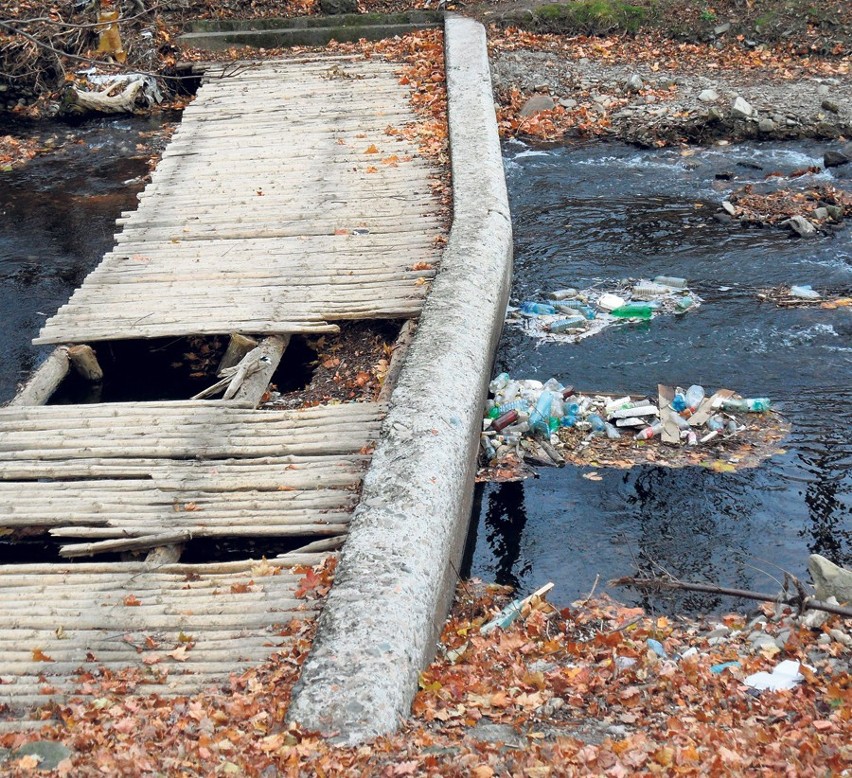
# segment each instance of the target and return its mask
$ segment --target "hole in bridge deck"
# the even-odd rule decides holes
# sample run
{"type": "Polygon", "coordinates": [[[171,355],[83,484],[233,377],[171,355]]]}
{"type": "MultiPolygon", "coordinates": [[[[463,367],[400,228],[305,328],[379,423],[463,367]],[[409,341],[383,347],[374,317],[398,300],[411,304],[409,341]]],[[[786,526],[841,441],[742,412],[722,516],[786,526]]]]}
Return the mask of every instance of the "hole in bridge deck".
{"type": "MultiPolygon", "coordinates": [[[[193,336],[167,339],[101,342],[92,345],[105,377],[100,385],[88,382],[72,370],[49,400],[49,404],[87,404],[105,402],[121,402],[189,399],[217,381],[216,372],[228,343],[228,336],[193,336]]],[[[317,355],[302,336],[293,336],[272,382],[280,382],[291,391],[299,391],[309,384],[317,355]]]]}

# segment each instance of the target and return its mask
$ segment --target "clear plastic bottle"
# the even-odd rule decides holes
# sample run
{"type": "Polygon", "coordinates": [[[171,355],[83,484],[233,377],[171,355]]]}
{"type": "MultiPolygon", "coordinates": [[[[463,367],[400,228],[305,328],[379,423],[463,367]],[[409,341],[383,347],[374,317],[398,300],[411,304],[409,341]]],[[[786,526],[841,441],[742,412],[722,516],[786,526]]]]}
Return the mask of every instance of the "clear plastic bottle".
{"type": "Polygon", "coordinates": [[[688,295],[681,297],[677,300],[676,306],[679,311],[686,311],[694,305],[694,299],[688,295]]]}
{"type": "Polygon", "coordinates": [[[666,286],[658,283],[648,282],[643,282],[634,286],[632,290],[632,297],[637,300],[651,300],[671,293],[671,287],[666,286]]]}
{"type": "Polygon", "coordinates": [[[503,404],[498,407],[499,414],[497,415],[501,416],[511,411],[525,411],[529,409],[529,404],[526,400],[518,399],[513,401],[503,404]]]}
{"type": "Polygon", "coordinates": [[[561,300],[554,303],[554,307],[559,311],[565,313],[571,313],[583,308],[587,307],[585,302],[576,298],[575,300],[561,300]]]}
{"type": "Polygon", "coordinates": [[[687,390],[685,394],[685,400],[687,408],[694,412],[698,407],[705,397],[705,391],[703,387],[699,385],[691,385],[687,390]]]}
{"type": "Polygon", "coordinates": [[[586,319],[583,317],[572,317],[564,319],[551,322],[548,326],[548,330],[552,333],[561,333],[585,328],[586,319]]]}
{"type": "Polygon", "coordinates": [[[560,420],[565,414],[565,405],[560,393],[554,393],[551,404],[550,415],[560,420]]]}
{"type": "Polygon", "coordinates": [[[621,437],[621,433],[616,427],[611,424],[607,422],[604,428],[608,439],[617,439],[621,437]]]}
{"type": "Polygon", "coordinates": [[[575,297],[579,294],[579,290],[575,288],[563,288],[565,289],[554,290],[548,294],[548,298],[554,300],[559,301],[575,297]]]}
{"type": "Polygon", "coordinates": [[[522,314],[533,315],[551,315],[557,312],[554,306],[547,304],[530,301],[523,301],[520,306],[520,311],[522,314]]]}
{"type": "Polygon", "coordinates": [[[659,275],[653,279],[654,283],[677,289],[686,289],[688,284],[686,278],[659,275]]]}
{"type": "Polygon", "coordinates": [[[489,384],[489,392],[495,395],[506,387],[509,383],[511,379],[507,372],[502,372],[495,377],[489,384]]]}
{"type": "Polygon", "coordinates": [[[764,412],[771,409],[771,399],[764,397],[762,398],[728,399],[723,401],[722,406],[723,410],[738,412],[764,412]]]}
{"type": "Polygon", "coordinates": [[[593,413],[586,416],[587,420],[591,425],[592,429],[597,432],[605,430],[606,423],[602,417],[599,414],[593,413]]]}
{"type": "Polygon", "coordinates": [[[588,320],[593,320],[596,318],[597,314],[595,310],[588,306],[585,306],[579,309],[583,316],[588,320]]]}
{"type": "Polygon", "coordinates": [[[553,396],[551,392],[544,390],[539,397],[534,409],[530,415],[529,422],[533,432],[545,435],[549,435],[548,421],[550,416],[550,410],[553,396]]]}
{"type": "Polygon", "coordinates": [[[634,440],[647,440],[657,436],[662,433],[663,426],[661,422],[656,422],[656,423],[642,430],[634,436],[634,440]]]}
{"type": "Polygon", "coordinates": [[[722,430],[725,426],[725,421],[720,415],[714,415],[707,419],[706,425],[709,430],[717,432],[722,430]]]}

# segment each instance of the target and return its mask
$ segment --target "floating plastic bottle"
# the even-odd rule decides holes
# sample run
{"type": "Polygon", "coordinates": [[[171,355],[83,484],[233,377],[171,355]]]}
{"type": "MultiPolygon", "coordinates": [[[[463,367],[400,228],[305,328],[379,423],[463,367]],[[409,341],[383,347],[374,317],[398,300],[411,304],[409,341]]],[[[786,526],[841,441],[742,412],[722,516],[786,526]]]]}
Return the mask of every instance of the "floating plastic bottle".
{"type": "Polygon", "coordinates": [[[591,414],[587,416],[587,420],[591,425],[592,429],[595,431],[604,431],[605,429],[606,423],[600,415],[596,414],[591,414]]]}
{"type": "Polygon", "coordinates": [[[632,293],[633,298],[637,300],[651,300],[671,293],[671,287],[656,283],[650,282],[645,282],[633,286],[632,293]]]}
{"type": "Polygon", "coordinates": [[[680,430],[685,431],[690,429],[689,423],[686,418],[678,414],[672,414],[673,420],[680,430]]]}
{"type": "Polygon", "coordinates": [[[707,419],[706,425],[708,429],[712,431],[717,432],[721,431],[725,426],[725,422],[723,418],[718,415],[714,415],[707,419]]]}
{"type": "Polygon", "coordinates": [[[554,290],[548,294],[548,298],[553,300],[560,301],[570,298],[574,298],[579,294],[579,290],[575,288],[563,288],[565,289],[554,290]]]}
{"type": "Polygon", "coordinates": [[[489,390],[491,394],[496,394],[507,386],[511,380],[509,374],[506,372],[502,372],[493,379],[489,384],[489,390]]]}
{"type": "Polygon", "coordinates": [[[557,312],[554,306],[547,304],[529,301],[521,302],[520,311],[522,314],[533,315],[551,315],[557,312]]]}
{"type": "Polygon", "coordinates": [[[519,419],[519,414],[517,410],[513,409],[503,414],[493,421],[490,428],[498,432],[502,430],[515,422],[519,419]]]}
{"type": "Polygon", "coordinates": [[[513,410],[518,411],[527,411],[529,407],[529,403],[525,400],[519,399],[501,405],[498,407],[499,415],[505,414],[513,410]]]}
{"type": "Polygon", "coordinates": [[[560,394],[564,390],[564,386],[555,378],[551,377],[543,384],[543,389],[547,390],[555,394],[560,394]]]}
{"type": "Polygon", "coordinates": [[[629,303],[611,311],[610,315],[617,318],[622,318],[626,319],[630,318],[648,320],[652,318],[654,310],[654,306],[649,303],[629,303]]]}
{"type": "Polygon", "coordinates": [[[499,406],[493,405],[488,411],[487,416],[491,419],[495,419],[499,417],[500,413],[499,406]]]}
{"type": "Polygon", "coordinates": [[[553,416],[551,416],[548,421],[548,428],[551,435],[556,433],[560,426],[560,419],[553,416]]]}
{"type": "Polygon", "coordinates": [[[764,412],[770,410],[771,404],[770,398],[761,398],[728,399],[723,401],[722,406],[723,410],[738,412],[764,412]]]}
{"type": "Polygon", "coordinates": [[[687,281],[685,278],[668,276],[661,276],[654,277],[653,282],[662,285],[672,288],[683,289],[687,288],[687,281]]]}
{"type": "Polygon", "coordinates": [[[581,316],[579,317],[574,317],[551,322],[548,326],[548,330],[552,333],[559,333],[572,330],[583,329],[585,326],[586,319],[581,316]]]}
{"type": "Polygon", "coordinates": [[[566,413],[561,420],[561,426],[570,428],[575,426],[577,422],[577,417],[575,413],[566,413]]]}
{"type": "Polygon", "coordinates": [[[645,428],[635,435],[634,440],[648,440],[661,434],[663,427],[662,422],[658,422],[645,428]]]}
{"type": "Polygon", "coordinates": [[[686,311],[694,305],[694,299],[690,296],[679,297],[676,304],[679,311],[686,311]]]}
{"type": "Polygon", "coordinates": [[[617,439],[621,437],[621,433],[616,427],[611,424],[607,422],[604,428],[608,439],[617,439]]]}
{"type": "Polygon", "coordinates": [[[551,403],[550,415],[560,420],[565,414],[565,405],[561,395],[561,393],[554,393],[551,403]]]}
{"type": "Polygon", "coordinates": [[[688,407],[685,395],[681,392],[677,392],[674,396],[670,404],[672,409],[676,412],[679,413],[683,411],[688,407]]]}
{"type": "Polygon", "coordinates": [[[568,300],[561,300],[554,303],[554,307],[559,311],[565,313],[572,313],[580,309],[587,307],[587,305],[583,300],[575,299],[568,300]]]}
{"type": "Polygon", "coordinates": [[[549,435],[548,421],[550,416],[550,409],[552,402],[552,394],[548,391],[542,391],[533,411],[530,415],[529,423],[533,432],[545,435],[549,435]]]}
{"type": "Polygon", "coordinates": [[[583,316],[588,320],[594,320],[597,316],[597,312],[589,306],[585,306],[579,309],[583,316]]]}
{"type": "Polygon", "coordinates": [[[703,387],[699,385],[691,385],[687,390],[685,394],[685,400],[687,408],[694,412],[705,398],[705,391],[703,387]]]}

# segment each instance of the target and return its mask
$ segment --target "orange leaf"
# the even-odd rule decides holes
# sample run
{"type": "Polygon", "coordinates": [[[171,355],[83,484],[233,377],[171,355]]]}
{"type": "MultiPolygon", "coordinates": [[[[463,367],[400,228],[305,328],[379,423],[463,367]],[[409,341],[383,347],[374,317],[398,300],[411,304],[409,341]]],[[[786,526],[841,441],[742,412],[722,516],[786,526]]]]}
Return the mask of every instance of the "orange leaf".
{"type": "Polygon", "coordinates": [[[379,151],[375,144],[372,144],[366,148],[364,152],[366,154],[375,154],[379,153],[379,151]]]}
{"type": "Polygon", "coordinates": [[[44,653],[41,649],[37,648],[32,650],[32,657],[33,661],[42,662],[51,662],[56,661],[44,653]]]}
{"type": "Polygon", "coordinates": [[[126,606],[141,606],[141,601],[135,595],[129,594],[124,598],[123,603],[126,606]]]}

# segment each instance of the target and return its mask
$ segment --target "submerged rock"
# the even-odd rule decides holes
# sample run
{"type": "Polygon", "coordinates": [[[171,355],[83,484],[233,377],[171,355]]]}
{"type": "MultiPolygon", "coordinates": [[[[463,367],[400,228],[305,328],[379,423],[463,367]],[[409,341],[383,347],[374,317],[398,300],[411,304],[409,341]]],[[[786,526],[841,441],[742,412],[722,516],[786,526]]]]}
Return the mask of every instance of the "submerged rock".
{"type": "Polygon", "coordinates": [[[846,154],[839,151],[830,150],[824,153],[823,163],[825,168],[830,168],[842,166],[850,162],[850,157],[846,154]]]}

